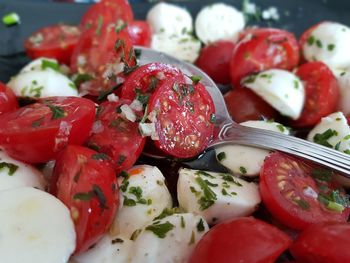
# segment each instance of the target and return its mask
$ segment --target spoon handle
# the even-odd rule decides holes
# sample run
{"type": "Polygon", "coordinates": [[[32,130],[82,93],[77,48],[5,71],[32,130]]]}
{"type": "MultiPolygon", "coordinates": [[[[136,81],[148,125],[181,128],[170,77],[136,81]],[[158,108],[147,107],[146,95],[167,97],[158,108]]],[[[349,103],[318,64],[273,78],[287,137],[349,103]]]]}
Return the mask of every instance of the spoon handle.
{"type": "Polygon", "coordinates": [[[296,137],[290,136],[277,132],[266,130],[243,126],[232,122],[230,122],[223,125],[222,126],[214,141],[209,146],[209,148],[227,144],[236,144],[248,146],[252,146],[272,150],[276,150],[300,157],[314,162],[318,164],[334,170],[344,176],[350,179],[350,155],[341,152],[333,149],[304,140],[296,137]]]}

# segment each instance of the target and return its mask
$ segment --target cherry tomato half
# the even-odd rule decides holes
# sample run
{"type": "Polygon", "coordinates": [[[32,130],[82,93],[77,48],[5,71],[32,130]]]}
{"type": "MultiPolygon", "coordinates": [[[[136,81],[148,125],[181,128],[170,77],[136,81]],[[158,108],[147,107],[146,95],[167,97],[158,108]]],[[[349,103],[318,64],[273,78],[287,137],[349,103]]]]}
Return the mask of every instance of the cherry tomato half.
{"type": "Polygon", "coordinates": [[[13,112],[2,114],[0,117],[0,144],[5,150],[10,155],[14,158],[29,163],[39,163],[46,162],[56,157],[57,153],[69,144],[82,144],[88,137],[91,130],[95,115],[95,106],[93,102],[86,99],[75,97],[53,97],[43,99],[36,103],[20,108],[13,112]]]}
{"type": "Polygon", "coordinates": [[[149,24],[145,21],[137,20],[135,20],[128,23],[128,32],[130,36],[133,45],[143,46],[148,47],[150,47],[152,35],[151,28],[149,24]]]}
{"type": "Polygon", "coordinates": [[[119,190],[114,170],[105,155],[84,147],[70,145],[58,155],[53,173],[51,185],[51,192],[55,195],[69,208],[75,227],[77,237],[76,244],[76,254],[86,250],[98,240],[109,228],[117,211],[119,204],[119,190]]]}
{"type": "Polygon", "coordinates": [[[244,32],[242,38],[237,45],[232,56],[230,72],[231,72],[231,81],[234,86],[239,87],[241,79],[250,74],[274,68],[290,70],[299,64],[299,46],[297,41],[292,33],[283,30],[271,28],[253,28],[244,32]]]}
{"type": "Polygon", "coordinates": [[[282,252],[288,248],[291,243],[291,239],[284,233],[273,226],[252,217],[245,217],[241,218],[230,220],[217,225],[210,229],[208,233],[200,240],[189,259],[188,263],[226,263],[231,262],[260,263],[270,263],[274,262],[282,252]]]}
{"type": "Polygon", "coordinates": [[[337,187],[333,181],[334,173],[316,166],[312,166],[300,160],[278,152],[269,155],[265,160],[260,173],[260,191],[263,202],[272,215],[282,223],[294,229],[303,229],[311,224],[330,221],[341,222],[347,221],[350,211],[346,204],[348,201],[343,189],[337,187]]]}
{"type": "Polygon", "coordinates": [[[24,44],[25,49],[27,54],[30,58],[35,59],[41,57],[55,58],[61,63],[69,65],[71,59],[72,53],[79,40],[81,33],[79,28],[75,26],[65,25],[59,24],[42,28],[30,35],[26,40],[24,44]]]}
{"type": "Polygon", "coordinates": [[[6,112],[9,112],[17,109],[18,107],[18,103],[16,99],[16,97],[12,90],[4,84],[0,82],[0,115],[6,112]]]}

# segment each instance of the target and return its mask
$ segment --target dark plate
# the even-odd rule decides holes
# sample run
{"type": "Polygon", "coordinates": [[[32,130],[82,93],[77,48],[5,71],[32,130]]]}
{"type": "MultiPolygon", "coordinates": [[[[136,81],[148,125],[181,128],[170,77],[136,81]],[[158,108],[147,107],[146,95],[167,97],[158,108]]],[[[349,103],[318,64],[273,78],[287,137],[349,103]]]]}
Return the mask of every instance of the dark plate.
{"type": "MultiPolygon", "coordinates": [[[[15,74],[27,61],[27,59],[23,52],[23,41],[29,34],[41,27],[48,25],[62,22],[74,24],[79,23],[80,18],[89,5],[85,4],[78,4],[51,2],[43,0],[0,0],[0,17],[9,12],[15,11],[20,15],[22,22],[19,26],[7,27],[0,23],[0,81],[7,82],[11,76],[15,74]]],[[[299,36],[307,27],[324,20],[331,20],[343,23],[347,23],[350,16],[350,1],[342,0],[271,0],[257,1],[259,7],[264,8],[271,6],[277,7],[281,16],[280,21],[271,23],[271,26],[287,29],[299,36]]],[[[216,2],[205,0],[193,0],[191,1],[181,1],[173,2],[186,7],[195,16],[201,7],[216,2]]],[[[153,4],[145,1],[132,4],[136,19],[141,19],[145,18],[146,13],[153,4]]],[[[226,2],[240,9],[242,4],[242,0],[225,0],[221,2],[226,2]]],[[[265,22],[252,21],[251,24],[258,24],[264,26],[269,24],[265,22]]]]}

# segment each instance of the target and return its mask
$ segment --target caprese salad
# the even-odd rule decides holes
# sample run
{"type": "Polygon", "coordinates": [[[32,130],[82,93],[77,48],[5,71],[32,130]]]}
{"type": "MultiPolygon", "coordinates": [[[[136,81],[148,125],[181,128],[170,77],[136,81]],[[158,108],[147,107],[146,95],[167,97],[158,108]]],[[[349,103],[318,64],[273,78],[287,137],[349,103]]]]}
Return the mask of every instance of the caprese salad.
{"type": "MultiPolygon", "coordinates": [[[[124,0],[102,0],[89,8],[78,25],[49,25],[31,34],[24,44],[28,56],[33,59],[5,84],[0,82],[0,260],[4,263],[27,262],[44,263],[145,263],[308,262],[350,262],[347,245],[350,241],[350,201],[346,190],[350,185],[350,181],[334,172],[288,155],[240,145],[228,145],[215,148],[216,159],[228,172],[191,169],[181,164],[181,160],[200,156],[214,136],[215,110],[213,101],[199,77],[184,74],[181,68],[159,62],[139,65],[134,45],[147,46],[195,64],[220,84],[230,84],[231,88],[225,95],[225,101],[233,120],[246,126],[269,130],[294,136],[304,130],[304,139],[350,154],[349,100],[350,80],[349,27],[335,22],[322,22],[312,26],[297,40],[293,33],[277,28],[246,27],[243,13],[225,3],[216,3],[202,8],[194,22],[189,12],[180,6],[163,2],[155,4],[148,12],[146,21],[135,20],[129,3],[124,0]],[[143,164],[141,154],[145,151],[171,160],[165,170],[151,163],[143,164]],[[180,164],[175,190],[171,187],[169,175],[180,164]]],[[[262,13],[265,18],[278,19],[277,10],[273,7],[262,13]]],[[[245,7],[251,11],[256,7],[251,4],[245,7]]]]}

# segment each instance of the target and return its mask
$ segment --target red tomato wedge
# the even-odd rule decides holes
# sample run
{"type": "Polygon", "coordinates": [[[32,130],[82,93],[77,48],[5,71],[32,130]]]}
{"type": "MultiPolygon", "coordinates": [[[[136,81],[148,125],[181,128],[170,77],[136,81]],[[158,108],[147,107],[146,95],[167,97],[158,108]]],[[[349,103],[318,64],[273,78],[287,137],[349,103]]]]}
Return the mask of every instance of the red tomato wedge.
{"type": "Polygon", "coordinates": [[[215,82],[223,84],[230,84],[230,63],[233,52],[235,45],[232,41],[225,41],[221,40],[223,41],[218,41],[210,44],[206,46],[202,49],[198,58],[195,64],[210,76],[215,82]]]}
{"type": "Polygon", "coordinates": [[[11,89],[4,84],[0,82],[0,115],[6,112],[8,112],[16,110],[18,107],[18,103],[15,95],[11,89]]]}
{"type": "Polygon", "coordinates": [[[303,81],[305,89],[306,97],[303,110],[299,119],[291,122],[291,126],[302,127],[309,127],[315,125],[324,117],[336,111],[336,109],[339,98],[340,89],[336,78],[328,67],[323,62],[310,62],[302,65],[297,69],[296,75],[303,81]]]}
{"type": "Polygon", "coordinates": [[[75,253],[83,252],[98,241],[101,236],[108,230],[113,220],[119,206],[119,190],[114,170],[108,161],[108,157],[105,155],[84,147],[70,145],[57,157],[51,184],[51,192],[59,198],[69,209],[74,223],[77,236],[75,253]]]}
{"type": "Polygon", "coordinates": [[[14,112],[6,113],[0,116],[0,144],[13,158],[30,163],[39,163],[46,162],[55,158],[58,152],[69,144],[82,144],[88,137],[91,130],[95,115],[95,104],[91,101],[83,98],[73,97],[53,97],[43,99],[36,103],[20,108],[14,112]]]}
{"type": "Polygon", "coordinates": [[[177,77],[183,77],[183,76],[179,69],[171,65],[160,63],[150,63],[139,67],[130,74],[127,78],[122,87],[120,97],[126,99],[133,100],[137,97],[141,101],[140,95],[146,99],[154,92],[157,87],[166,81],[170,78],[177,77]]]}
{"type": "Polygon", "coordinates": [[[291,247],[290,250],[293,256],[302,262],[307,263],[341,263],[350,262],[350,250],[347,248],[350,241],[350,223],[324,223],[310,226],[301,233],[291,247]]]}
{"type": "Polygon", "coordinates": [[[159,139],[154,141],[156,146],[167,154],[179,158],[190,158],[195,156],[202,152],[212,138],[213,134],[215,114],[215,110],[213,102],[209,94],[201,83],[196,83],[188,84],[176,78],[174,79],[169,79],[159,86],[156,91],[152,94],[148,107],[149,113],[154,116],[156,129],[159,139]]]}
{"type": "Polygon", "coordinates": [[[283,30],[271,28],[253,28],[245,31],[241,39],[234,50],[231,62],[230,74],[231,76],[231,83],[236,87],[240,86],[240,81],[246,76],[250,74],[274,68],[290,70],[299,64],[299,46],[297,41],[292,33],[283,30]]]}
{"type": "Polygon", "coordinates": [[[225,102],[229,112],[233,120],[239,123],[242,122],[252,120],[270,119],[274,119],[278,116],[278,112],[273,108],[266,102],[252,91],[248,89],[244,88],[235,88],[224,95],[225,102]]]}
{"type": "Polygon", "coordinates": [[[55,58],[61,63],[69,65],[71,59],[72,53],[79,40],[81,33],[79,27],[67,25],[59,24],[42,28],[30,35],[26,40],[24,44],[25,49],[27,54],[30,58],[35,59],[41,57],[55,58]]]}
{"type": "Polygon", "coordinates": [[[150,47],[152,37],[152,33],[150,25],[145,21],[137,20],[135,20],[128,23],[128,31],[133,45],[143,46],[148,47],[150,47]]]}
{"type": "Polygon", "coordinates": [[[242,217],[244,218],[233,219],[217,225],[210,229],[208,233],[200,240],[189,259],[188,263],[226,263],[230,262],[259,263],[272,263],[288,248],[291,243],[291,239],[284,233],[277,228],[271,225],[252,217],[242,217]]]}
{"type": "Polygon", "coordinates": [[[263,202],[272,215],[282,223],[294,229],[303,229],[310,225],[315,223],[332,221],[339,222],[343,222],[347,221],[350,211],[348,207],[348,197],[346,197],[343,189],[336,187],[333,181],[334,174],[332,172],[319,167],[310,165],[300,160],[278,152],[269,155],[265,160],[260,173],[260,191],[263,202]]]}
{"type": "Polygon", "coordinates": [[[131,168],[134,164],[141,153],[145,143],[145,137],[142,137],[139,131],[139,121],[143,115],[143,111],[135,111],[135,115],[137,115],[137,121],[133,122],[127,119],[125,115],[122,111],[122,107],[130,105],[130,101],[121,99],[117,102],[103,102],[99,107],[99,111],[93,129],[92,134],[87,143],[89,147],[106,154],[111,158],[118,172],[131,168]]]}

